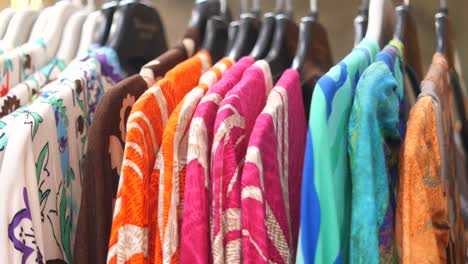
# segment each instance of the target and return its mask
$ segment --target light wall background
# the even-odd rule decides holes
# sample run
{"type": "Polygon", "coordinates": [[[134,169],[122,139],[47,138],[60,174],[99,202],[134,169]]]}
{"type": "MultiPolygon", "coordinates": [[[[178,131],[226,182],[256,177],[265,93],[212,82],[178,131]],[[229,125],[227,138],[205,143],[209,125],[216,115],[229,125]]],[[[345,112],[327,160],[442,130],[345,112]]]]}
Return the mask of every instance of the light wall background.
{"type": "MultiPolygon", "coordinates": [[[[319,19],[327,30],[335,62],[339,62],[353,48],[354,34],[354,28],[353,21],[357,13],[361,0],[317,0],[319,19]]],[[[423,61],[424,71],[428,70],[435,48],[435,33],[434,16],[438,10],[439,6],[439,0],[410,0],[410,5],[412,14],[417,25],[419,42],[423,61]]],[[[168,38],[171,44],[175,43],[182,35],[190,17],[191,11],[194,1],[188,0],[153,0],[156,7],[162,16],[168,38]]],[[[468,77],[468,0],[447,0],[450,15],[452,22],[456,48],[459,55],[464,76],[468,77]]],[[[306,15],[309,9],[309,0],[292,0],[295,20],[299,23],[301,17],[306,15]]],[[[276,1],[272,0],[260,0],[260,5],[263,12],[274,11],[276,1]]],[[[232,11],[234,18],[238,17],[240,6],[240,0],[226,0],[232,11]]],[[[403,2],[392,0],[395,6],[399,5],[403,2]]]]}

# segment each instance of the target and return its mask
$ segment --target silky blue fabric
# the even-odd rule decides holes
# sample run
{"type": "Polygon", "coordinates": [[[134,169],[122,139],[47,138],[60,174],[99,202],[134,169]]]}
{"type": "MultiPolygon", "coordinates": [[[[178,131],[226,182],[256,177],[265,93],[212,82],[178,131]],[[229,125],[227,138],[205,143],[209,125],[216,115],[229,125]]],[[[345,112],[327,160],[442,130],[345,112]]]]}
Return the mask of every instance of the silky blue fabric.
{"type": "Polygon", "coordinates": [[[352,195],[349,263],[397,263],[394,232],[395,200],[395,192],[397,176],[399,148],[404,130],[403,121],[401,117],[404,94],[401,51],[402,44],[393,40],[383,51],[378,54],[374,63],[368,67],[361,77],[357,86],[348,126],[348,148],[352,179],[352,195]]]}
{"type": "Polygon", "coordinates": [[[351,178],[347,156],[347,126],[355,89],[361,75],[372,62],[379,49],[377,43],[365,38],[348,56],[319,80],[314,90],[311,107],[303,176],[301,208],[301,225],[296,263],[338,263],[347,262],[347,256],[349,235],[351,196],[351,178]]]}

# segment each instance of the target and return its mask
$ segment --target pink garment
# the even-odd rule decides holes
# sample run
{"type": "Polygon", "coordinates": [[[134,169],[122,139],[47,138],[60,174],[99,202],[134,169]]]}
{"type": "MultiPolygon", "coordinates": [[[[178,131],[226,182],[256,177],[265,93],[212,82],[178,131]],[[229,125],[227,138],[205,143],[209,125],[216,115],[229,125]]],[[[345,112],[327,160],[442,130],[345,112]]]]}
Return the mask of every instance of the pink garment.
{"type": "Polygon", "coordinates": [[[241,179],[242,245],[243,263],[294,263],[299,225],[301,182],[307,130],[299,76],[296,70],[287,70],[270,93],[265,107],[262,112],[257,118],[250,138],[241,179]]]}
{"type": "Polygon", "coordinates": [[[214,227],[212,240],[213,263],[240,263],[242,254],[241,245],[241,189],[241,174],[250,135],[257,117],[265,106],[267,96],[272,87],[272,78],[268,63],[264,61],[258,61],[247,69],[241,80],[231,91],[227,93],[219,108],[215,122],[211,164],[213,181],[213,223],[214,227]]]}
{"type": "Polygon", "coordinates": [[[188,135],[187,164],[185,182],[184,203],[183,216],[180,245],[180,263],[196,263],[200,264],[213,263],[211,252],[210,223],[210,216],[212,196],[211,185],[210,164],[214,125],[219,105],[227,92],[233,88],[240,80],[246,69],[251,66],[254,62],[253,58],[245,57],[232,66],[224,75],[224,77],[213,86],[202,99],[195,112],[190,126],[188,135]]]}

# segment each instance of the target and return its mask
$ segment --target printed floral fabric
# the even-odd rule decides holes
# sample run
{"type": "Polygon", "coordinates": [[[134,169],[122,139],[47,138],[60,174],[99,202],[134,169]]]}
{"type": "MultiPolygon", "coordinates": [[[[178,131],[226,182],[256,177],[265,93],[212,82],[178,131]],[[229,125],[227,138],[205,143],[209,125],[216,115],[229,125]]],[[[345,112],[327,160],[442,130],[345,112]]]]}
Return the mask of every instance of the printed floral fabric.
{"type": "Polygon", "coordinates": [[[65,65],[64,61],[58,58],[54,58],[51,62],[30,76],[25,80],[19,84],[10,89],[7,94],[0,98],[0,118],[11,113],[22,106],[32,101],[37,92],[48,83],[57,79],[62,71],[65,69],[65,65]]]}
{"type": "Polygon", "coordinates": [[[51,58],[49,58],[46,52],[47,48],[42,38],[40,38],[31,43],[27,43],[15,49],[5,53],[0,56],[0,96],[6,96],[10,89],[24,80],[25,80],[39,69],[47,64],[51,58]]]}
{"type": "Polygon", "coordinates": [[[361,76],[356,88],[354,99],[349,120],[348,137],[348,150],[352,181],[352,191],[349,263],[393,263],[397,262],[394,233],[394,219],[396,207],[396,188],[399,148],[403,138],[403,130],[399,124],[406,122],[400,117],[404,115],[402,108],[404,97],[404,88],[402,66],[402,43],[398,41],[393,41],[388,45],[376,57],[376,61],[367,68],[361,76]]]}
{"type": "Polygon", "coordinates": [[[294,263],[299,225],[301,181],[302,177],[306,135],[307,129],[303,104],[299,74],[294,70],[287,70],[269,94],[265,108],[257,118],[250,138],[241,179],[242,254],[242,263],[294,263]]]}
{"type": "Polygon", "coordinates": [[[158,216],[159,180],[151,176],[155,166],[156,158],[160,148],[163,131],[170,115],[177,105],[189,91],[197,85],[202,74],[211,67],[211,56],[206,52],[200,51],[193,57],[179,64],[140,97],[132,108],[127,123],[127,134],[121,173],[114,210],[107,262],[112,263],[162,263],[162,249],[160,231],[158,227],[158,216]],[[149,208],[155,208],[150,211],[149,208]]]}
{"type": "Polygon", "coordinates": [[[241,263],[242,255],[241,198],[241,183],[243,166],[248,145],[248,141],[257,117],[265,106],[268,94],[272,88],[272,78],[269,66],[266,61],[257,61],[247,69],[239,83],[228,92],[220,105],[216,118],[214,129],[214,136],[212,148],[212,159],[211,163],[213,183],[212,182],[213,198],[212,206],[213,222],[212,251],[214,263],[241,263]]]}
{"type": "Polygon", "coordinates": [[[210,166],[214,125],[219,105],[228,91],[230,91],[240,80],[246,69],[254,63],[254,59],[250,57],[244,57],[233,65],[213,87],[209,89],[198,105],[192,118],[188,134],[187,163],[184,191],[184,201],[180,245],[180,263],[195,263],[199,264],[212,263],[211,237],[210,233],[212,220],[211,213],[212,189],[211,167],[210,166]]]}
{"type": "Polygon", "coordinates": [[[184,199],[185,176],[186,172],[188,139],[188,130],[192,116],[198,104],[206,91],[216,83],[221,78],[223,74],[232,64],[232,60],[226,58],[222,59],[201,77],[198,85],[189,92],[173,111],[164,130],[160,149],[161,155],[157,156],[163,160],[157,160],[156,165],[151,177],[159,180],[159,196],[157,208],[150,208],[150,211],[157,210],[158,214],[158,225],[161,232],[161,238],[163,263],[178,263],[180,251],[179,249],[180,225],[182,218],[184,199]]]}
{"type": "Polygon", "coordinates": [[[460,198],[456,177],[457,169],[456,165],[453,132],[452,90],[449,81],[448,64],[443,54],[436,53],[433,58],[432,64],[421,86],[421,93],[416,104],[411,111],[407,126],[407,131],[400,160],[399,171],[399,184],[396,220],[396,236],[400,262],[405,263],[466,263],[466,249],[465,245],[463,220],[461,216],[460,198]]]}
{"type": "Polygon", "coordinates": [[[348,145],[347,128],[356,86],[362,73],[373,61],[378,51],[378,44],[368,39],[363,39],[361,43],[343,60],[319,80],[313,93],[310,115],[305,157],[301,199],[301,219],[298,252],[295,263],[337,263],[346,262],[348,258],[348,241],[351,212],[351,177],[348,160],[347,149],[348,145]]]}
{"type": "Polygon", "coordinates": [[[24,181],[14,180],[11,185],[24,190],[16,192],[1,192],[6,194],[5,199],[17,201],[10,210],[17,211],[14,216],[6,215],[11,223],[10,242],[4,245],[11,253],[8,263],[15,263],[19,260],[18,256],[22,253],[23,263],[41,263],[47,261],[59,261],[72,262],[72,250],[75,237],[79,205],[81,198],[82,165],[87,144],[87,134],[94,112],[93,107],[100,99],[104,91],[120,79],[120,70],[115,52],[107,48],[102,48],[77,61],[69,66],[60,79],[44,87],[36,102],[21,108],[1,120],[2,127],[1,154],[2,159],[0,173],[3,178],[17,177],[19,168],[24,181]],[[31,240],[38,249],[31,250],[31,240]],[[15,151],[7,151],[14,147],[19,149],[15,151]],[[32,238],[25,241],[25,234],[32,238]],[[18,241],[23,241],[22,246],[18,246],[18,241]]]}

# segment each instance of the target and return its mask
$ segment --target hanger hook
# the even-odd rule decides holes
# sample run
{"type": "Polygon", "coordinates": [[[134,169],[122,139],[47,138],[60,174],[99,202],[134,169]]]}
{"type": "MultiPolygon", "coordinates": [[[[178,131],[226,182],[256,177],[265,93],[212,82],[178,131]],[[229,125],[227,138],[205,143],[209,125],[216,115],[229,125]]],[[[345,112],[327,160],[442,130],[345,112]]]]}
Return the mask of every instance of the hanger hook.
{"type": "Polygon", "coordinates": [[[276,0],[275,14],[276,13],[281,13],[282,11],[283,5],[283,1],[281,0],[276,0]]]}
{"type": "Polygon", "coordinates": [[[447,0],[440,0],[440,10],[445,11],[449,8],[448,7],[447,0]]]}
{"type": "Polygon", "coordinates": [[[293,10],[292,0],[286,0],[286,7],[285,9],[287,15],[288,13],[288,15],[292,14],[293,10]]]}
{"type": "Polygon", "coordinates": [[[369,0],[362,0],[361,3],[361,10],[368,10],[369,8],[369,0]]]}
{"type": "Polygon", "coordinates": [[[241,6],[240,10],[241,8],[241,13],[245,13],[248,12],[248,4],[247,0],[241,0],[241,6]]]}
{"type": "MultiPolygon", "coordinates": [[[[220,0],[220,11],[223,16],[226,17],[227,9],[227,0],[220,0]]],[[[91,0],[93,1],[95,0],[91,0]]]]}
{"type": "Polygon", "coordinates": [[[310,0],[310,11],[312,14],[317,13],[317,0],[310,0]]]}
{"type": "Polygon", "coordinates": [[[259,0],[253,0],[252,3],[252,9],[253,13],[255,13],[259,12],[260,8],[260,5],[259,0]]]}
{"type": "Polygon", "coordinates": [[[292,14],[293,10],[292,0],[277,0],[276,3],[276,13],[284,13],[288,15],[292,14]]]}

